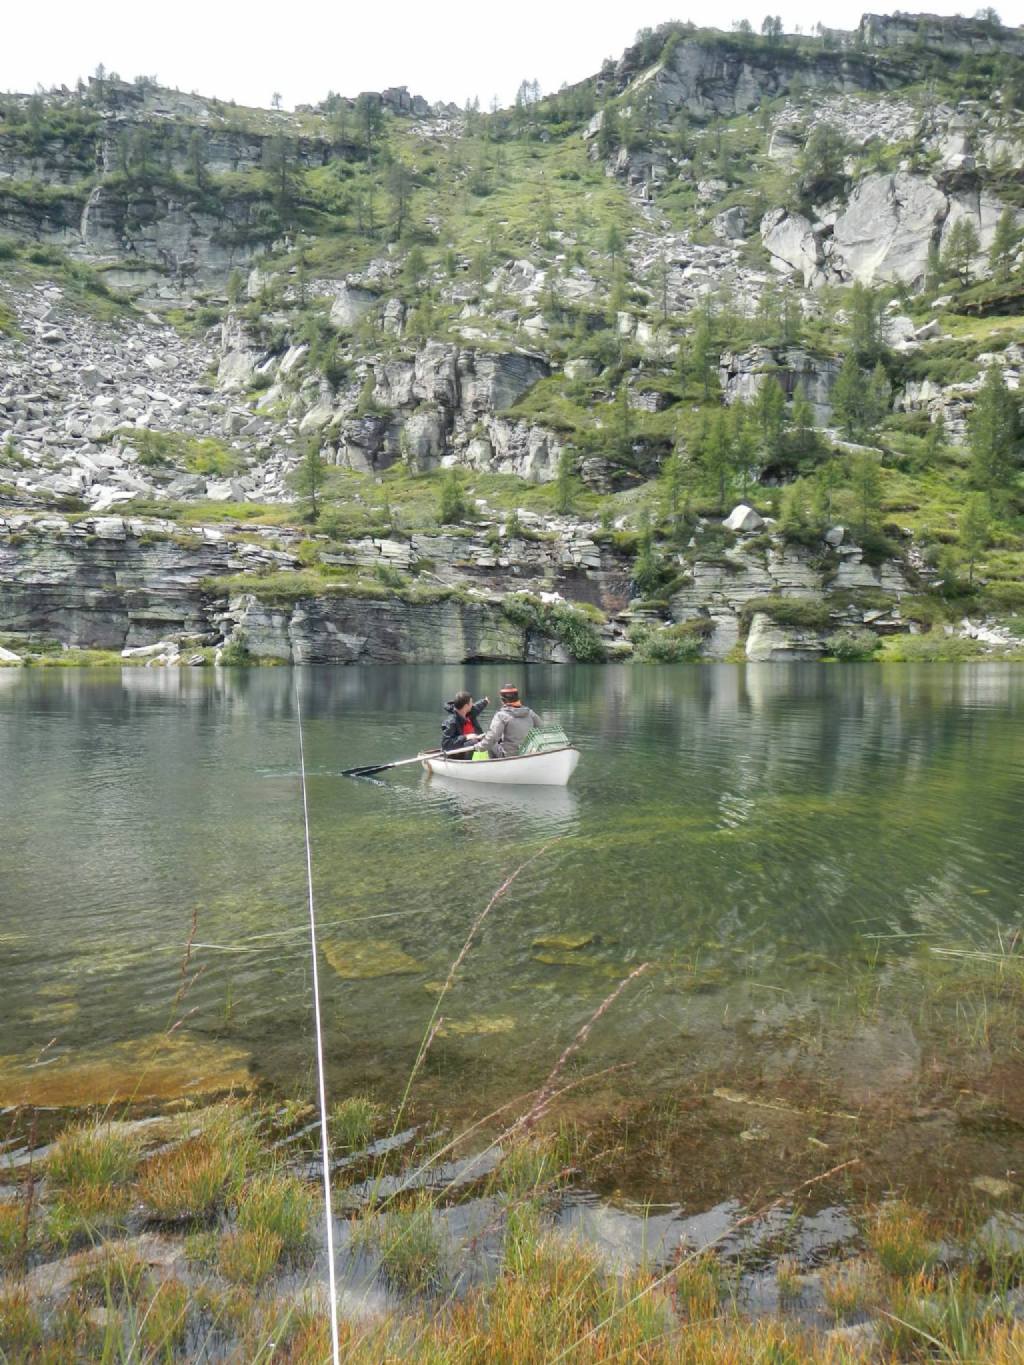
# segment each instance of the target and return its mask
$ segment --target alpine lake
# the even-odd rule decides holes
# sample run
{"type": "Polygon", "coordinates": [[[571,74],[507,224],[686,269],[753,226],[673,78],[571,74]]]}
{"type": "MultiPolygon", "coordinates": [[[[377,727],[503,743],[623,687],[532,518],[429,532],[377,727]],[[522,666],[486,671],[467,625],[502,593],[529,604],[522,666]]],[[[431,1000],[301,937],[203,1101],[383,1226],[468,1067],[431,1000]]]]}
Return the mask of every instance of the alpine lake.
{"type": "Polygon", "coordinates": [[[442,700],[463,686],[494,698],[510,666],[320,669],[0,670],[0,956],[3,985],[0,1108],[51,1111],[124,1101],[136,1114],[234,1089],[310,1099],[315,1092],[311,962],[295,693],[303,712],[328,1092],[398,1104],[435,1013],[441,1019],[408,1096],[411,1121],[458,1131],[499,1110],[486,1132],[527,1111],[565,1048],[635,968],[648,964],[601,1014],[557,1074],[556,1116],[586,1136],[588,1190],[626,1205],[640,1200],[695,1212],[777,1193],[846,1161],[849,1198],[959,1199],[978,1181],[1014,1181],[1024,1162],[1024,669],[985,665],[525,667],[515,672],[528,704],[565,728],[584,755],[569,788],[501,789],[429,778],[417,764],[358,781],[340,775],[347,766],[408,756],[437,742],[442,700]],[[522,869],[481,922],[439,1008],[438,995],[480,912],[515,870],[522,869]]]}

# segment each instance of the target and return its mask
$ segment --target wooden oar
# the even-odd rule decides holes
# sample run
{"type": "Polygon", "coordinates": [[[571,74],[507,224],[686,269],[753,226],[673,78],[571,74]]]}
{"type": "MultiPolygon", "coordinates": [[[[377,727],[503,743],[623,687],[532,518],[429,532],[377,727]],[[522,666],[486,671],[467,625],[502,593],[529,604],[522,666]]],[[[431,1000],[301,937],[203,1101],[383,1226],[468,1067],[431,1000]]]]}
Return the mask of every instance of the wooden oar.
{"type": "Polygon", "coordinates": [[[343,770],[341,775],[350,776],[366,776],[401,766],[421,762],[424,757],[440,756],[448,758],[458,754],[472,753],[476,750],[476,745],[443,752],[439,750],[429,751],[412,758],[376,765],[361,766],[343,770]]]}

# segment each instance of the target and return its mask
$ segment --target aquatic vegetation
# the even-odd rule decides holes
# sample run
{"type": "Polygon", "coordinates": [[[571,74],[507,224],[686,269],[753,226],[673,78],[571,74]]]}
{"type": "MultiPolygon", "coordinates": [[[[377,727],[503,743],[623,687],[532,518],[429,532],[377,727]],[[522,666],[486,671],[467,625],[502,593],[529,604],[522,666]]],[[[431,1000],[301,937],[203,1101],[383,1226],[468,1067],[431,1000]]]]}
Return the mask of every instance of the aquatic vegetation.
{"type": "Polygon", "coordinates": [[[144,1305],[139,1326],[139,1337],[143,1346],[155,1360],[173,1361],[184,1346],[189,1308],[189,1289],[180,1279],[172,1278],[160,1283],[144,1305]]]}
{"type": "Polygon", "coordinates": [[[95,1242],[100,1236],[111,1235],[125,1226],[130,1206],[130,1192],[126,1187],[82,1185],[59,1190],[47,1209],[43,1225],[46,1238],[65,1249],[81,1241],[95,1242]]]}
{"type": "Polygon", "coordinates": [[[219,1273],[229,1282],[253,1285],[261,1284],[274,1273],[281,1258],[283,1248],[282,1239],[266,1227],[225,1233],[220,1244],[218,1262],[219,1273]]]}
{"type": "Polygon", "coordinates": [[[353,1231],[353,1244],[374,1250],[380,1259],[382,1269],[390,1281],[399,1287],[418,1292],[438,1287],[444,1279],[445,1248],[444,1241],[435,1221],[433,1203],[429,1196],[417,1193],[406,1207],[388,1212],[367,1213],[356,1225],[353,1231]]]}
{"type": "Polygon", "coordinates": [[[551,1188],[565,1176],[571,1167],[573,1156],[571,1139],[564,1128],[555,1133],[520,1136],[510,1141],[502,1156],[491,1183],[510,1199],[521,1199],[551,1188]]]}
{"type": "Polygon", "coordinates": [[[868,1217],[865,1229],[865,1238],[870,1248],[885,1271],[896,1277],[910,1277],[928,1270],[937,1260],[937,1250],[926,1216],[902,1200],[894,1200],[876,1208],[868,1217]]]}
{"type": "Polygon", "coordinates": [[[134,1175],[141,1153],[138,1135],[117,1124],[80,1124],[66,1130],[55,1143],[47,1161],[46,1170],[49,1181],[57,1187],[100,1190],[127,1183],[134,1175]]]}
{"type": "Polygon", "coordinates": [[[46,1162],[46,1175],[56,1194],[47,1211],[45,1225],[46,1235],[64,1248],[79,1240],[95,1240],[100,1233],[109,1235],[124,1224],[131,1202],[129,1183],[133,1178],[141,1158],[141,1144],[137,1133],[121,1124],[100,1122],[73,1125],[58,1138],[46,1162]]]}
{"type": "Polygon", "coordinates": [[[13,1268],[22,1260],[26,1249],[26,1212],[23,1202],[19,1200],[2,1200],[0,1204],[0,1272],[13,1268]]]}
{"type": "Polygon", "coordinates": [[[44,1337],[43,1323],[39,1312],[24,1290],[0,1285],[0,1358],[11,1361],[31,1359],[33,1354],[41,1345],[44,1337]]]}
{"type": "Polygon", "coordinates": [[[879,1301],[882,1291],[882,1278],[878,1265],[864,1258],[858,1257],[828,1265],[821,1271],[821,1283],[824,1302],[839,1322],[860,1316],[871,1310],[879,1301]]]}
{"type": "Polygon", "coordinates": [[[987,1297],[979,1293],[968,1272],[938,1276],[922,1271],[897,1288],[883,1314],[882,1342],[900,1359],[935,1359],[936,1351],[941,1359],[966,1362],[989,1359],[984,1344],[1002,1314],[995,1313],[987,1297]]]}
{"type": "Polygon", "coordinates": [[[309,1251],[318,1210],[316,1202],[307,1184],[293,1176],[271,1174],[258,1177],[248,1184],[239,1199],[236,1215],[237,1226],[244,1232],[269,1235],[278,1241],[280,1254],[299,1259],[309,1251]]]}
{"type": "Polygon", "coordinates": [[[728,1273],[719,1258],[712,1251],[706,1251],[695,1256],[686,1256],[679,1261],[672,1281],[677,1309],[687,1322],[703,1322],[715,1316],[723,1302],[729,1287],[728,1273]]]}
{"type": "Polygon", "coordinates": [[[329,1136],[333,1146],[350,1151],[361,1150],[371,1142],[383,1115],[383,1108],[366,1095],[354,1095],[336,1103],[332,1108],[328,1117],[329,1136]]]}
{"type": "Polygon", "coordinates": [[[243,1114],[225,1110],[218,1113],[197,1136],[187,1138],[169,1151],[157,1154],[143,1163],[139,1173],[138,1192],[152,1218],[162,1221],[203,1221],[222,1208],[237,1195],[256,1161],[257,1145],[251,1126],[243,1114]]]}
{"type": "Polygon", "coordinates": [[[102,1305],[126,1303],[135,1300],[149,1283],[149,1267],[133,1250],[111,1243],[103,1247],[99,1254],[89,1260],[75,1275],[72,1281],[72,1289],[83,1302],[102,1305]]]}
{"type": "Polygon", "coordinates": [[[777,1261],[775,1269],[777,1289],[780,1301],[794,1300],[798,1298],[802,1291],[802,1278],[800,1266],[792,1257],[784,1256],[777,1261]]]}

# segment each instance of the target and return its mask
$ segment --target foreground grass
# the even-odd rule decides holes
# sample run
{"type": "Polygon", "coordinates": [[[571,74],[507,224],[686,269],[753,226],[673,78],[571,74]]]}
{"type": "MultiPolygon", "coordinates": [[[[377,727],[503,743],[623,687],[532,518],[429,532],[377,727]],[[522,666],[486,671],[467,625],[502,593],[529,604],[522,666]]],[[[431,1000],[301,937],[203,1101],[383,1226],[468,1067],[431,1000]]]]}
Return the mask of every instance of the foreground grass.
{"type": "MultiPolygon", "coordinates": [[[[394,1196],[350,1214],[348,1246],[364,1255],[362,1274],[389,1286],[392,1306],[384,1315],[341,1320],[341,1348],[347,1363],[420,1362],[424,1365],[547,1365],[560,1360],[671,1362],[718,1365],[944,1361],[1007,1364],[1024,1360],[1024,1324],[1012,1315],[1024,1276],[1024,1246],[983,1232],[976,1219],[942,1227],[924,1210],[895,1199],[860,1210],[862,1253],[808,1273],[782,1251],[775,1262],[780,1311],[754,1320],[743,1312],[742,1263],[707,1249],[681,1249],[674,1261],[617,1275],[593,1248],[558,1233],[549,1215],[581,1152],[570,1129],[508,1141],[496,1170],[466,1192],[490,1200],[497,1258],[484,1282],[460,1290],[461,1260],[473,1255],[473,1234],[461,1243],[443,1230],[442,1210],[457,1197],[451,1189],[394,1196]],[[790,1312],[809,1291],[817,1304],[810,1318],[790,1312]]],[[[331,1358],[322,1269],[312,1263],[323,1236],[320,1187],[281,1167],[282,1129],[307,1120],[239,1102],[164,1121],[144,1138],[135,1126],[104,1121],[73,1124],[58,1137],[41,1167],[0,1202],[0,1360],[13,1362],[242,1360],[311,1363],[331,1358]]],[[[352,1178],[399,1167],[393,1154],[377,1160],[364,1151],[385,1118],[372,1101],[357,1095],[337,1106],[330,1125],[339,1151],[358,1152],[352,1178]]],[[[405,1170],[430,1159],[425,1150],[406,1155],[405,1170]]]]}

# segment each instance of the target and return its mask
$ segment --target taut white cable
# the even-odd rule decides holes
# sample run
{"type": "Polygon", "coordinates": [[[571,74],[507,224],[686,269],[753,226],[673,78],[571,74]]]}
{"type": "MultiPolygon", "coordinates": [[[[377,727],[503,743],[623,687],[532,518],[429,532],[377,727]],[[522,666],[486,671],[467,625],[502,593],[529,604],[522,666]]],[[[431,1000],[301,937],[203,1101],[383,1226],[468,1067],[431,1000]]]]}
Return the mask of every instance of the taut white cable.
{"type": "Polygon", "coordinates": [[[333,1365],[340,1365],[332,1198],[331,1194],[325,1072],[319,984],[316,921],[302,721],[301,703],[297,673],[294,673],[294,687],[299,743],[300,772],[304,825],[310,930],[320,1118],[323,1176],[327,1241],[333,1365]]]}

